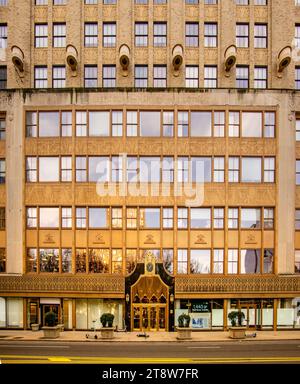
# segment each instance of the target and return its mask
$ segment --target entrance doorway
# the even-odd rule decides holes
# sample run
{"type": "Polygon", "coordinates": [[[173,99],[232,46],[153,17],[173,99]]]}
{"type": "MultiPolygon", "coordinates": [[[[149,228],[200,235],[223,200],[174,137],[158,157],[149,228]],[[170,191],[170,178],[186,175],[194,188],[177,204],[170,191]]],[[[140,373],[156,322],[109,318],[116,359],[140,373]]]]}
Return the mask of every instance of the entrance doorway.
{"type": "Polygon", "coordinates": [[[132,329],[135,331],[166,331],[168,327],[167,326],[167,315],[166,304],[133,304],[133,324],[132,329]]]}
{"type": "Polygon", "coordinates": [[[42,326],[45,326],[45,317],[46,313],[50,312],[51,311],[55,313],[56,319],[56,324],[60,323],[59,322],[60,316],[60,305],[58,304],[41,304],[42,318],[42,326]]]}

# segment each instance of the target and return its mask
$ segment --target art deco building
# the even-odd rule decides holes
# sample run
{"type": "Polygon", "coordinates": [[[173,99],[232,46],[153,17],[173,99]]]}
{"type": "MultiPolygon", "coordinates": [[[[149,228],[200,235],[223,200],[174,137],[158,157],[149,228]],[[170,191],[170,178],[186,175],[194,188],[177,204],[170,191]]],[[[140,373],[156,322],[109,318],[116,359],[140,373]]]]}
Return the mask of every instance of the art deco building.
{"type": "Polygon", "coordinates": [[[229,311],[240,308],[245,313],[247,326],[267,329],[300,328],[300,96],[300,1],[282,0],[0,0],[0,310],[0,327],[28,329],[34,323],[44,324],[45,313],[52,309],[66,329],[90,329],[103,312],[115,314],[114,326],[131,330],[173,331],[180,313],[190,312],[193,329],[227,329],[229,311]]]}

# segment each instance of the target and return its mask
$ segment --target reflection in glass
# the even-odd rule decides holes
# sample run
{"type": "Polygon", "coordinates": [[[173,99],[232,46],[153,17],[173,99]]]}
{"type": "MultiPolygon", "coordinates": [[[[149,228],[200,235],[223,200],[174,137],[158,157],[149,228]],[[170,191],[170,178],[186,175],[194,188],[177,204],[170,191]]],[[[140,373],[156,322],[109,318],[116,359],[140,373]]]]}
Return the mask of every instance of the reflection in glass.
{"type": "Polygon", "coordinates": [[[39,112],[39,137],[53,137],[60,136],[59,117],[59,112],[39,112]]]}
{"type": "Polygon", "coordinates": [[[249,182],[260,183],[262,178],[261,172],[262,166],[262,159],[259,157],[243,157],[242,160],[242,182],[249,182]]]}
{"type": "Polygon", "coordinates": [[[40,157],[39,160],[39,181],[42,182],[58,182],[59,180],[59,157],[40,157]]]}
{"type": "Polygon", "coordinates": [[[260,249],[242,249],[241,252],[241,273],[244,274],[253,274],[260,273],[260,261],[261,253],[260,249]]]}
{"type": "Polygon", "coordinates": [[[89,136],[109,136],[109,112],[101,111],[90,111],[89,114],[89,136]]]}
{"type": "Polygon", "coordinates": [[[165,269],[169,274],[173,274],[174,270],[174,254],[173,249],[163,249],[163,264],[165,269]]]}
{"type": "Polygon", "coordinates": [[[37,272],[37,249],[35,248],[28,248],[27,251],[27,261],[26,266],[27,272],[37,272]]]}
{"type": "Polygon", "coordinates": [[[112,273],[115,274],[121,274],[122,272],[122,249],[112,249],[112,273]]]}
{"type": "Polygon", "coordinates": [[[131,274],[134,270],[136,265],[137,255],[137,250],[135,249],[126,249],[126,273],[127,275],[131,274]]]}
{"type": "Polygon", "coordinates": [[[212,136],[211,112],[191,112],[191,136],[194,137],[208,137],[212,136]]]}
{"type": "Polygon", "coordinates": [[[180,274],[186,274],[187,272],[187,249],[178,249],[177,252],[177,273],[180,274]]]}
{"type": "Polygon", "coordinates": [[[191,208],[191,228],[210,228],[211,226],[211,209],[209,208],[191,208]]]}
{"type": "Polygon", "coordinates": [[[76,249],[76,273],[85,273],[86,271],[86,249],[76,249]]]}
{"type": "Polygon", "coordinates": [[[2,273],[6,272],[6,252],[5,248],[0,248],[0,273],[2,273]]]}
{"type": "Polygon", "coordinates": [[[108,226],[108,208],[89,208],[89,228],[107,228],[108,226]]]}
{"type": "Polygon", "coordinates": [[[57,249],[41,249],[39,250],[40,264],[40,272],[59,272],[59,250],[57,249]]]}
{"type": "Polygon", "coordinates": [[[273,269],[274,255],[274,249],[264,249],[264,260],[263,258],[264,266],[264,273],[273,273],[273,269]]]}
{"type": "Polygon", "coordinates": [[[59,208],[57,207],[41,207],[39,210],[39,224],[40,228],[58,228],[59,226],[59,208]]]}
{"type": "Polygon", "coordinates": [[[190,253],[190,273],[195,274],[209,274],[210,272],[210,265],[211,251],[208,249],[201,249],[197,250],[191,250],[190,253]]]}
{"type": "Polygon", "coordinates": [[[260,228],[261,219],[260,216],[260,209],[252,208],[242,208],[241,211],[241,227],[244,228],[260,228]]]}
{"type": "Polygon", "coordinates": [[[140,228],[144,229],[147,228],[160,228],[160,208],[140,208],[140,228]]]}
{"type": "Polygon", "coordinates": [[[160,112],[154,112],[156,111],[151,112],[147,111],[141,111],[140,114],[140,135],[143,136],[149,137],[154,136],[160,136],[160,112]]]}
{"type": "Polygon", "coordinates": [[[68,248],[69,249],[62,249],[62,272],[65,273],[71,273],[72,271],[72,249],[68,248]]]}
{"type": "Polygon", "coordinates": [[[242,112],[242,137],[262,137],[262,113],[260,112],[242,112]]]}
{"type": "Polygon", "coordinates": [[[89,249],[89,272],[96,273],[109,273],[109,249],[97,249],[93,248],[95,249],[89,249]]]}

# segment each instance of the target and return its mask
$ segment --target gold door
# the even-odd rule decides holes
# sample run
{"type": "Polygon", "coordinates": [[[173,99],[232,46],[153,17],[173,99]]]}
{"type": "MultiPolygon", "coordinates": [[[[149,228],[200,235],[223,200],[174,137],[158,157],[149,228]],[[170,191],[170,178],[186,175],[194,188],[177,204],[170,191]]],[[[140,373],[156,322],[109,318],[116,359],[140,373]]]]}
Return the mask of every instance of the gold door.
{"type": "Polygon", "coordinates": [[[131,328],[135,331],[166,331],[168,322],[167,315],[167,310],[166,305],[158,304],[132,304],[132,324],[131,328]]]}

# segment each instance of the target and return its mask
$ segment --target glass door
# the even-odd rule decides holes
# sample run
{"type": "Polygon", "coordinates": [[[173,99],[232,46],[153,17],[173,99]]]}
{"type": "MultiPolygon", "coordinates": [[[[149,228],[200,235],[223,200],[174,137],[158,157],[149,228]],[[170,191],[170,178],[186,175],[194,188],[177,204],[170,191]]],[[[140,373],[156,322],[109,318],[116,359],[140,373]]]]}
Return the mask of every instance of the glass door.
{"type": "Polygon", "coordinates": [[[133,310],[133,330],[135,331],[139,331],[141,328],[140,319],[141,321],[140,314],[140,307],[134,307],[133,310]]]}
{"type": "Polygon", "coordinates": [[[159,308],[158,317],[158,322],[159,330],[166,330],[166,307],[161,307],[159,308]]]}
{"type": "Polygon", "coordinates": [[[45,326],[45,317],[46,313],[50,312],[51,311],[55,313],[56,317],[56,324],[60,323],[59,322],[60,316],[60,305],[56,304],[43,304],[42,307],[42,326],[45,326]]]}
{"type": "Polygon", "coordinates": [[[151,331],[156,331],[157,329],[157,306],[152,306],[149,308],[150,320],[150,327],[149,327],[151,331]]]}

